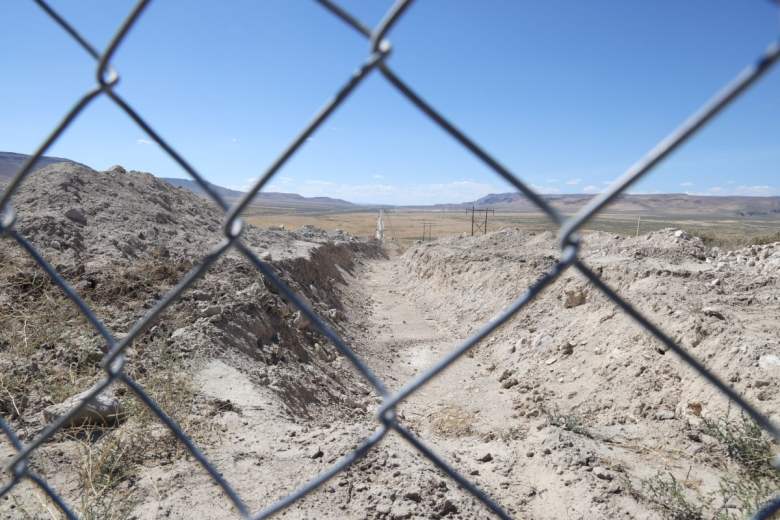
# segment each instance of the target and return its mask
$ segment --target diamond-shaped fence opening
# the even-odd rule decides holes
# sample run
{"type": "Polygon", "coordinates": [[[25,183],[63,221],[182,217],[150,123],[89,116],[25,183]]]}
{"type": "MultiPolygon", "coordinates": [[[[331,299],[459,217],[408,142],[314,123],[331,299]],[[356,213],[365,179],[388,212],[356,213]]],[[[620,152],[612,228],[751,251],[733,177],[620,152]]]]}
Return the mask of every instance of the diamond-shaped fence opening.
{"type": "MultiPolygon", "coordinates": [[[[411,5],[413,0],[397,0],[376,28],[369,28],[331,0],[317,0],[322,6],[371,43],[371,53],[335,95],[281,153],[249,191],[231,208],[195,169],[140,116],[114,89],[120,77],[110,66],[113,55],[151,0],[139,0],[102,53],[90,45],[74,27],[43,0],[34,1],[96,61],[96,86],[81,97],[18,172],[0,198],[0,236],[17,242],[76,306],[106,344],[101,365],[105,374],[76,408],[49,424],[28,443],[22,443],[6,421],[0,419],[0,427],[17,454],[7,463],[7,475],[0,488],[0,498],[26,480],[40,489],[69,518],[77,518],[70,506],[29,465],[30,456],[65,425],[86,404],[112,384],[124,384],[184,446],[223,491],[243,518],[266,518],[291,505],[368,453],[391,429],[500,518],[510,518],[505,509],[433,451],[399,421],[394,408],[524,308],[570,266],[576,269],[620,308],[738,406],[775,439],[780,440],[780,433],[774,424],[608,286],[578,257],[578,230],[707,123],[762,76],[780,57],[780,44],[773,43],[755,64],[745,69],[733,81],[609,187],[607,191],[596,197],[567,221],[539,195],[435,109],[396,74],[388,63],[393,48],[385,38],[411,5]],[[393,394],[346,343],[309,305],[283,282],[275,270],[242,242],[242,224],[239,217],[253,198],[360,84],[370,73],[378,73],[433,122],[536,205],[560,229],[561,257],[549,272],[544,273],[503,312],[393,394]],[[377,413],[378,426],[375,432],[329,469],[275,503],[256,513],[251,512],[241,497],[175,421],[124,371],[126,350],[154,321],[231,248],[242,255],[340,351],[383,399],[377,413]],[[68,128],[81,111],[100,95],[108,97],[183,169],[224,212],[223,239],[164,296],[118,340],[86,303],[15,227],[15,214],[11,204],[14,194],[35,163],[68,128]]],[[[755,518],[769,518],[780,509],[780,499],[776,499],[757,512],[755,518]]]]}

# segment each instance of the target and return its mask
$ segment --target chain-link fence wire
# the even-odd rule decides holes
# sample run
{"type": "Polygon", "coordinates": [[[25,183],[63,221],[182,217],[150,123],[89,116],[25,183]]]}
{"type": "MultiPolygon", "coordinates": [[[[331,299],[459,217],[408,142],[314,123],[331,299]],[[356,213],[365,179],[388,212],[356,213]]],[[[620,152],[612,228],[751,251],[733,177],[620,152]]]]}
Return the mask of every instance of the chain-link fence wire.
{"type": "MultiPolygon", "coordinates": [[[[500,518],[511,518],[498,503],[460,473],[399,422],[395,412],[397,406],[519,312],[568,268],[576,269],[641,326],[745,412],[773,438],[780,441],[780,431],[772,422],[602,281],[578,256],[580,241],[577,234],[583,225],[650,171],[752,85],[780,59],[780,41],[773,42],[754,64],[747,68],[615,182],[572,217],[565,219],[538,194],[432,107],[392,70],[387,62],[393,48],[385,38],[414,0],[397,0],[375,28],[370,28],[330,0],[316,1],[369,41],[371,49],[367,59],[276,159],[242,199],[230,207],[203,177],[114,90],[120,78],[111,66],[112,56],[152,0],[139,0],[113,36],[106,49],[99,53],[73,26],[43,0],[33,0],[97,62],[95,87],[82,96],[21,168],[0,198],[0,236],[17,241],[75,305],[105,341],[101,366],[106,375],[75,408],[49,424],[27,444],[21,442],[7,422],[0,417],[0,427],[17,453],[7,465],[9,480],[0,486],[0,498],[26,479],[41,489],[68,518],[77,519],[77,515],[45,480],[30,468],[30,456],[112,383],[122,383],[157,416],[221,488],[242,518],[261,519],[282,511],[358,460],[393,430],[500,518]],[[502,313],[392,395],[381,380],[311,308],[279,278],[275,271],[240,240],[243,224],[239,217],[255,196],[374,69],[418,109],[506,181],[526,196],[559,228],[561,257],[551,270],[543,274],[502,313]],[[231,247],[240,252],[338,349],[383,398],[377,413],[378,428],[351,452],[326,471],[259,512],[252,513],[239,495],[173,419],[124,371],[126,349],[145,330],[231,247]],[[77,293],[16,228],[11,199],[38,160],[92,101],[104,95],[125,113],[180,166],[224,212],[223,241],[204,257],[185,277],[132,326],[129,332],[119,341],[77,293]]],[[[756,519],[769,518],[780,509],[780,497],[775,497],[755,514],[756,519]]]]}

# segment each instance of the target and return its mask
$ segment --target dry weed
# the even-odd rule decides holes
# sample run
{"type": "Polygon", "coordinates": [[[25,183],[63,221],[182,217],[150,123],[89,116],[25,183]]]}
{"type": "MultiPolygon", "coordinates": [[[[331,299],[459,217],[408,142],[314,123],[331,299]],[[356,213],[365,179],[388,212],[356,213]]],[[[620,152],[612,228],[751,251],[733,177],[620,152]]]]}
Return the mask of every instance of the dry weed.
{"type": "Polygon", "coordinates": [[[457,437],[471,434],[473,431],[472,427],[474,420],[474,415],[462,408],[457,406],[446,406],[432,413],[430,422],[432,430],[439,435],[446,437],[457,437]]]}

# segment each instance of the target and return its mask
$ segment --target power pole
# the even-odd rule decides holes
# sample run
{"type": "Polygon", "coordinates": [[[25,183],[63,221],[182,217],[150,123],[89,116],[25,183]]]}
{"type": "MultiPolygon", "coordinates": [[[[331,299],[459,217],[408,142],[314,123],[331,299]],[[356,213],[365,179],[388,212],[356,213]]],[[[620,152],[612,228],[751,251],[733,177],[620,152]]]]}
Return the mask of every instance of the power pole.
{"type": "Polygon", "coordinates": [[[467,213],[471,213],[471,235],[474,236],[475,234],[475,229],[478,232],[482,231],[482,234],[486,234],[487,232],[488,213],[495,215],[495,210],[490,208],[486,208],[478,209],[473,205],[471,209],[466,209],[467,213]],[[475,218],[477,213],[480,213],[480,219],[475,218]],[[481,217],[484,212],[484,221],[481,217]]]}
{"type": "Polygon", "coordinates": [[[423,228],[422,241],[426,241],[426,235],[427,237],[427,241],[432,240],[432,223],[424,222],[423,223],[423,228]]]}

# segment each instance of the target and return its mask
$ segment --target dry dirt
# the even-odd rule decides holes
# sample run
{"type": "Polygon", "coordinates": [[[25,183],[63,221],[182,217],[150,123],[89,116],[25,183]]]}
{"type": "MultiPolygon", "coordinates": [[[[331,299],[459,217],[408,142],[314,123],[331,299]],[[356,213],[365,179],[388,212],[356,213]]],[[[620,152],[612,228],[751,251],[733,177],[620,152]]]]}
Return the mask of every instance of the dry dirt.
{"type": "MultiPolygon", "coordinates": [[[[741,518],[780,486],[767,460],[778,447],[756,433],[723,398],[571,270],[505,326],[398,407],[399,421],[518,518],[741,518]]],[[[127,369],[181,424],[254,511],[262,509],[336,462],[375,430],[378,398],[339,354],[245,261],[233,253],[218,263],[132,347],[127,369]]],[[[391,389],[397,389],[495,316],[559,257],[553,233],[505,229],[481,237],[451,238],[415,245],[402,253],[334,232],[261,230],[249,227],[245,241],[260,254],[269,253],[275,270],[322,314],[391,389]]],[[[202,199],[143,174],[53,166],[35,173],[15,199],[20,231],[33,240],[119,336],[218,239],[219,212],[202,199]],[[83,221],[65,216],[71,208],[82,212],[83,221]]],[[[780,243],[721,253],[686,233],[669,229],[629,238],[605,233],[587,233],[581,257],[610,284],[768,415],[780,420],[780,347],[778,343],[780,243]]],[[[127,415],[117,427],[60,433],[36,454],[35,466],[81,515],[91,518],[230,518],[236,512],[203,470],[127,392],[116,391],[127,415]]],[[[90,386],[99,376],[99,340],[10,240],[2,241],[0,352],[3,416],[29,441],[43,425],[41,410],[90,386]]],[[[492,518],[488,511],[395,434],[390,434],[367,456],[279,516],[300,519],[492,518]]],[[[0,502],[0,513],[7,518],[56,516],[41,495],[25,484],[0,502]]],[[[3,443],[1,457],[12,455],[3,443]]]]}

